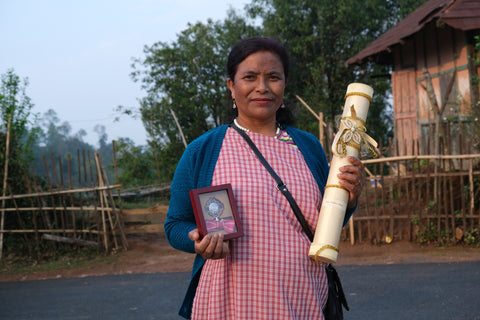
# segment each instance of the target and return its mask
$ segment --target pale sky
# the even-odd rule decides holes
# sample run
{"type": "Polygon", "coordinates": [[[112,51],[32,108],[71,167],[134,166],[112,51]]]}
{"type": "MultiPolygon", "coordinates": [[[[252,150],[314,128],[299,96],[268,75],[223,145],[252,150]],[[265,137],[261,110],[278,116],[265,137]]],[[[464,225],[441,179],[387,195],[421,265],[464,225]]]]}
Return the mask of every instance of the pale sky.
{"type": "Polygon", "coordinates": [[[28,77],[29,83],[26,93],[35,105],[33,112],[43,114],[49,109],[55,110],[61,122],[68,121],[72,127],[72,135],[82,129],[87,131],[86,142],[97,146],[98,136],[92,129],[98,124],[105,125],[109,141],[122,137],[129,137],[138,145],[146,144],[146,133],[141,121],[122,115],[119,122],[114,123],[114,118],[119,115],[115,110],[120,105],[139,108],[137,100],[145,95],[138,83],[134,83],[130,77],[132,58],[144,57],[143,50],[144,45],[150,46],[158,41],[167,42],[175,41],[179,33],[187,28],[187,23],[206,22],[209,17],[215,21],[224,19],[230,7],[241,11],[250,0],[155,0],[79,0],[75,1],[55,0],[0,0],[0,74],[5,74],[8,69],[13,68],[16,74],[22,78],[28,77]]]}

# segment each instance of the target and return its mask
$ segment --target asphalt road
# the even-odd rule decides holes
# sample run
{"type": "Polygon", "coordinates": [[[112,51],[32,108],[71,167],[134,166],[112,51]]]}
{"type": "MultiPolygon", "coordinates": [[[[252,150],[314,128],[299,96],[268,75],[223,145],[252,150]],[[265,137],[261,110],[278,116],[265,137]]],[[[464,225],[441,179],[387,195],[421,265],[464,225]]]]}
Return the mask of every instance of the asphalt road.
{"type": "MultiPolygon", "coordinates": [[[[176,315],[190,277],[188,272],[163,274],[143,274],[110,276],[0,283],[0,319],[10,320],[97,319],[109,320],[152,319],[168,320],[182,319],[176,315]]],[[[410,264],[363,266],[341,266],[336,267],[341,277],[351,310],[345,313],[345,320],[361,319],[376,320],[414,320],[429,319],[444,320],[462,319],[469,320],[480,319],[480,261],[472,262],[429,264],[410,264]]]]}

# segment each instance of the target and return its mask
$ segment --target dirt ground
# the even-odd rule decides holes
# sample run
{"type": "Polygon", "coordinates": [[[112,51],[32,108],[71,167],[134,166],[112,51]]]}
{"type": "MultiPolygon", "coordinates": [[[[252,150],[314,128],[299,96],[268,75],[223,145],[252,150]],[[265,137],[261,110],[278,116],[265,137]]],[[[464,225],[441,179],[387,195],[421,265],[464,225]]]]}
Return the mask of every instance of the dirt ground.
{"type": "MultiPolygon", "coordinates": [[[[194,255],[181,252],[170,247],[163,233],[128,236],[129,249],[117,253],[106,259],[84,266],[57,270],[39,271],[26,273],[10,272],[0,273],[0,281],[21,281],[42,279],[61,278],[124,274],[190,271],[193,261],[194,255]]],[[[480,248],[469,248],[460,246],[452,247],[422,247],[413,242],[403,241],[393,242],[389,244],[376,245],[366,244],[358,244],[352,245],[348,242],[341,242],[337,265],[362,265],[408,263],[435,263],[480,260],[480,248]]]]}

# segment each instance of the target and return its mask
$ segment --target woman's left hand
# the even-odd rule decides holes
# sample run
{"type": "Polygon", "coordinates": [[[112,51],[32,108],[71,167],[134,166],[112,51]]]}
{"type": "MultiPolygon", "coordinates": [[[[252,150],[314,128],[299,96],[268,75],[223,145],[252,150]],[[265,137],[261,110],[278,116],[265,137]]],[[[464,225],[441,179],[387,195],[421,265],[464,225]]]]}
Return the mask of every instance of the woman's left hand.
{"type": "Polygon", "coordinates": [[[356,204],[365,183],[365,175],[363,165],[361,161],[357,157],[348,156],[347,160],[348,159],[351,165],[347,165],[339,168],[340,172],[337,176],[340,180],[339,181],[340,185],[346,189],[349,193],[349,197],[348,208],[353,208],[356,204]]]}

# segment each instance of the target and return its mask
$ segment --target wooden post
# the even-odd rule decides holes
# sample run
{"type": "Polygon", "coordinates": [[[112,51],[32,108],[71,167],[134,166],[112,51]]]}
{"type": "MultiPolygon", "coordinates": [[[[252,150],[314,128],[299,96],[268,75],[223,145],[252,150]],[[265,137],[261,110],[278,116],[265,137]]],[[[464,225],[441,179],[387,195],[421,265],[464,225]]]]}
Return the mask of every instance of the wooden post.
{"type": "MultiPolygon", "coordinates": [[[[112,141],[113,162],[115,175],[115,183],[118,184],[119,184],[119,179],[117,163],[116,154],[115,141],[112,141]]],[[[123,211],[121,193],[121,188],[117,189],[118,204],[119,208],[121,214],[119,215],[123,217],[123,211]]],[[[124,232],[122,236],[123,238],[124,234],[124,232]]]]}
{"type": "Polygon", "coordinates": [[[327,146],[327,143],[325,139],[324,128],[326,125],[323,120],[323,113],[321,112],[320,111],[318,115],[319,125],[319,137],[321,144],[327,146]]]}
{"type": "MultiPolygon", "coordinates": [[[[156,170],[157,171],[158,183],[161,183],[161,179],[160,168],[159,164],[157,146],[155,136],[153,128],[154,128],[153,113],[152,107],[150,110],[150,134],[152,141],[152,145],[156,170]]],[[[170,109],[172,113],[174,112],[170,109]]],[[[174,117],[176,120],[175,116],[174,117]]],[[[115,150],[114,153],[115,155],[115,150]]]]}
{"type": "MultiPolygon", "coordinates": [[[[103,237],[105,249],[106,252],[110,251],[109,250],[109,242],[107,228],[107,219],[106,215],[110,212],[106,209],[106,201],[104,197],[104,190],[98,192],[99,194],[101,211],[102,225],[103,237]]],[[[98,154],[96,151],[94,154],[96,166],[98,177],[99,186],[102,187],[104,186],[104,182],[102,177],[98,154]]],[[[110,220],[111,223],[111,218],[110,220]]]]}
{"type": "Polygon", "coordinates": [[[328,149],[330,148],[325,148],[324,142],[326,145],[326,141],[324,141],[324,127],[327,127],[327,125],[323,120],[323,113],[321,112],[317,115],[315,111],[300,97],[297,95],[296,94],[297,99],[306,107],[319,122],[319,139],[324,149],[328,149]]]}
{"type": "Polygon", "coordinates": [[[183,133],[182,129],[174,112],[171,108],[170,111],[173,117],[178,129],[182,139],[183,143],[186,149],[187,146],[187,143],[183,133]]]}
{"type": "Polygon", "coordinates": [[[474,189],[473,170],[473,159],[469,159],[469,174],[470,198],[470,215],[473,219],[474,209],[474,189]]]}
{"type": "MultiPolygon", "coordinates": [[[[374,205],[375,225],[375,232],[376,230],[375,239],[375,244],[379,244],[380,242],[380,228],[378,212],[378,204],[376,200],[378,195],[377,183],[375,181],[374,196],[374,205]]],[[[374,170],[374,177],[377,177],[377,165],[375,165],[374,170]]]]}
{"type": "MultiPolygon", "coordinates": [[[[7,126],[6,144],[5,157],[4,173],[3,186],[3,197],[5,197],[7,184],[8,170],[9,148],[10,138],[11,116],[10,114],[9,116],[7,126]]],[[[3,241],[4,229],[5,213],[4,208],[5,210],[5,201],[6,200],[2,199],[2,211],[0,225],[0,260],[2,259],[3,253],[3,241]]]]}
{"type": "Polygon", "coordinates": [[[355,244],[354,231],[353,215],[352,215],[349,220],[350,241],[351,245],[353,245],[355,244]]]}

